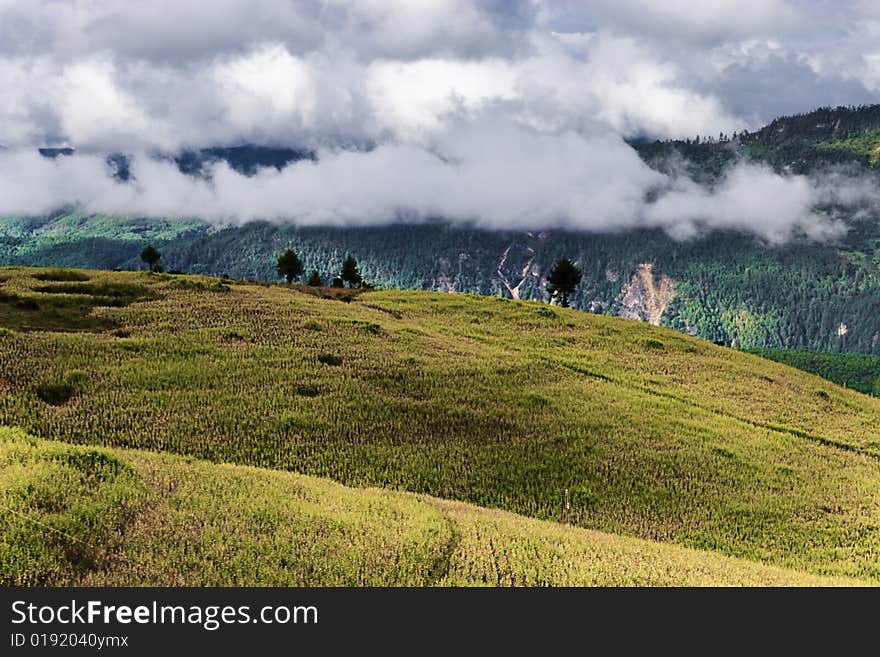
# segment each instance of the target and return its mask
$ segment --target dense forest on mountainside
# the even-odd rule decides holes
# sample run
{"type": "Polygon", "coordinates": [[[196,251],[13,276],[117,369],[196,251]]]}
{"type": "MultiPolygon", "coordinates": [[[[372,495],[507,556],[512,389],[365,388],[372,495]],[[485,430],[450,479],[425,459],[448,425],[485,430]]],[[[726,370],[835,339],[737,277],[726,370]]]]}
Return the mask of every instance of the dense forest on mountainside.
{"type": "Polygon", "coordinates": [[[778,349],[757,349],[752,352],[775,361],[780,362],[817,375],[843,386],[874,396],[880,396],[880,357],[871,355],[843,353],[828,353],[778,349]]]}
{"type": "Polygon", "coordinates": [[[668,160],[674,155],[673,162],[685,164],[687,171],[697,179],[709,179],[720,174],[739,158],[766,163],[777,170],[801,174],[811,174],[829,167],[847,166],[867,169],[872,172],[880,167],[880,104],[854,107],[821,108],[808,113],[778,118],[757,131],[707,136],[696,136],[692,139],[647,142],[635,144],[635,148],[646,161],[660,169],[669,164],[668,160]]]}

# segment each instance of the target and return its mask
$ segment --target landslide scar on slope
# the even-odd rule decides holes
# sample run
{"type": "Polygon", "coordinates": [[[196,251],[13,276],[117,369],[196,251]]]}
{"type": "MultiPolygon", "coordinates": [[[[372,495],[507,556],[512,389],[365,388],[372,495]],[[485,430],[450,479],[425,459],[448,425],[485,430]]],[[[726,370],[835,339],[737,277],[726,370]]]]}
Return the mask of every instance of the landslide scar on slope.
{"type": "Polygon", "coordinates": [[[665,274],[654,274],[653,263],[640,263],[638,268],[622,291],[622,301],[619,316],[630,319],[636,319],[647,322],[653,325],[659,325],[663,314],[675,296],[675,282],[665,274]]]}

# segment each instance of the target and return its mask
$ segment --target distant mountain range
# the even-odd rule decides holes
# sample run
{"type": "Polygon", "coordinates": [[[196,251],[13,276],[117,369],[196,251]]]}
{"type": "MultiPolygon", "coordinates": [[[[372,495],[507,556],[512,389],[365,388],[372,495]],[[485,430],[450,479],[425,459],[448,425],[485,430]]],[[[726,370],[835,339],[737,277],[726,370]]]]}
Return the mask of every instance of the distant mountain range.
{"type": "MultiPolygon", "coordinates": [[[[256,222],[238,226],[214,226],[198,220],[134,219],[81,215],[62,210],[52,216],[0,218],[0,264],[61,265],[108,269],[143,267],[137,256],[144,245],[152,242],[162,253],[166,269],[268,280],[275,278],[274,259],[283,248],[292,247],[302,255],[307,271],[315,269],[327,280],[337,273],[347,252],[357,257],[365,278],[375,285],[545,299],[545,276],[563,254],[579,262],[585,275],[572,303],[581,309],[659,323],[717,342],[745,348],[777,348],[880,353],[880,224],[872,209],[845,218],[849,231],[833,245],[796,239],[783,246],[769,246],[746,234],[719,231],[691,241],[677,241],[658,230],[640,230],[619,234],[484,231],[436,223],[362,228],[316,228],[256,222]]],[[[693,179],[710,185],[736,161],[760,162],[779,171],[817,175],[830,168],[855,172],[870,179],[880,174],[880,105],[825,108],[806,114],[779,118],[756,132],[669,141],[641,141],[632,145],[648,164],[660,170],[682,166],[693,179]]],[[[308,149],[240,145],[168,155],[185,174],[201,175],[209,163],[221,160],[247,176],[262,166],[283,167],[294,161],[317,157],[308,149]]],[[[119,154],[107,156],[119,178],[130,176],[127,157],[119,154]]],[[[67,155],[64,149],[43,149],[46,157],[67,155]]]]}
{"type": "MultiPolygon", "coordinates": [[[[253,176],[260,167],[273,167],[280,170],[290,163],[305,159],[315,159],[315,153],[308,149],[298,149],[247,144],[238,146],[216,147],[195,150],[187,149],[175,154],[155,153],[154,158],[174,161],[181,172],[190,175],[203,175],[209,165],[222,161],[241,174],[253,176]]],[[[106,160],[118,180],[128,181],[131,176],[131,156],[124,153],[113,153],[106,156],[106,160]]],[[[42,156],[53,159],[62,156],[73,156],[77,149],[70,147],[44,147],[37,150],[42,156]]]]}

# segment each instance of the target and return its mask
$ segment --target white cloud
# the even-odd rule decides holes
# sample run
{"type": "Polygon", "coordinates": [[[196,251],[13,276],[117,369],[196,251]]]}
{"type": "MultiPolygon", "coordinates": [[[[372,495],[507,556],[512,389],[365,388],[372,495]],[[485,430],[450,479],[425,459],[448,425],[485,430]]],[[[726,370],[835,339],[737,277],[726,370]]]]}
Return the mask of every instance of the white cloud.
{"type": "Polygon", "coordinates": [[[115,67],[111,61],[104,59],[94,59],[75,63],[63,69],[55,87],[48,90],[48,95],[64,111],[60,112],[62,129],[72,142],[99,145],[121,141],[135,135],[152,135],[156,139],[154,122],[143,113],[138,101],[115,83],[115,67]]]}
{"type": "MultiPolygon", "coordinates": [[[[0,0],[0,142],[14,149],[2,156],[0,210],[24,214],[72,202],[96,211],[158,215],[202,215],[216,219],[274,218],[311,222],[372,222],[433,216],[504,227],[547,225],[610,229],[649,224],[682,236],[711,226],[750,230],[774,242],[798,230],[822,237],[840,228],[813,209],[827,195],[816,182],[740,167],[712,192],[682,180],[669,181],[646,167],[623,142],[622,136],[685,137],[754,128],[778,114],[824,105],[870,102],[880,87],[880,14],[868,3],[713,0],[699,4],[676,0],[662,5],[648,0],[546,1],[395,0],[219,1],[163,0],[147,4],[113,0],[0,0]],[[138,156],[135,183],[122,186],[108,177],[100,155],[108,151],[147,152],[239,144],[245,142],[315,148],[321,159],[245,178],[223,166],[215,167],[211,184],[182,176],[169,164],[138,156]],[[78,147],[80,156],[55,163],[25,156],[23,150],[60,142],[78,147]],[[657,204],[645,205],[644,194],[661,187],[666,191],[657,204]]],[[[862,183],[852,186],[858,198],[866,195],[862,183]]]]}
{"type": "Polygon", "coordinates": [[[432,59],[423,59],[414,62],[380,61],[372,63],[366,71],[366,91],[369,103],[381,127],[397,136],[419,140],[444,127],[446,117],[458,110],[477,111],[491,101],[513,100],[517,97],[514,90],[519,68],[508,62],[497,59],[477,61],[432,59]]]}
{"type": "Polygon", "coordinates": [[[713,96],[694,92],[682,83],[683,75],[676,65],[664,61],[655,53],[628,37],[595,35],[582,46],[582,57],[560,50],[536,56],[522,63],[518,80],[519,95],[523,104],[533,116],[561,125],[575,127],[586,122],[604,124],[620,134],[646,134],[663,137],[713,133],[724,130],[729,132],[743,128],[743,121],[728,114],[713,96]]]}
{"type": "Polygon", "coordinates": [[[457,127],[433,140],[429,148],[403,144],[384,144],[369,152],[321,151],[318,162],[302,161],[278,171],[266,168],[251,178],[238,174],[222,163],[214,167],[210,181],[183,176],[172,163],[140,156],[131,164],[136,178],[129,185],[114,181],[100,157],[84,155],[51,160],[23,151],[0,152],[0,214],[48,211],[63,204],[76,203],[83,211],[154,216],[198,216],[220,221],[281,220],[303,223],[386,223],[402,216],[414,220],[436,217],[494,227],[562,226],[607,228],[622,227],[634,221],[647,188],[664,182],[662,175],[648,168],[620,138],[610,136],[586,137],[574,133],[544,134],[509,123],[486,119],[486,123],[457,127]]]}
{"type": "Polygon", "coordinates": [[[716,42],[768,34],[785,34],[809,28],[811,19],[819,8],[783,0],[703,0],[697,3],[690,0],[666,0],[662,3],[651,0],[592,0],[588,3],[571,0],[549,0],[539,3],[542,9],[540,17],[543,22],[552,25],[581,24],[603,25],[641,34],[658,35],[699,42],[716,42]]]}
{"type": "Polygon", "coordinates": [[[674,188],[644,210],[648,224],[661,226],[677,237],[687,237],[712,229],[738,230],[757,234],[771,243],[781,243],[789,240],[797,230],[815,239],[825,239],[841,235],[845,229],[844,225],[817,213],[815,206],[825,200],[812,181],[803,176],[781,176],[762,166],[751,164],[740,164],[732,169],[717,187],[710,190],[685,179],[677,180],[674,188]]]}
{"type": "Polygon", "coordinates": [[[219,0],[207,6],[193,0],[162,0],[147,4],[110,0],[74,0],[66,4],[42,0],[0,0],[0,80],[8,101],[0,111],[0,142],[16,145],[63,138],[82,148],[207,146],[246,140],[308,144],[377,142],[389,137],[421,140],[445,126],[451,116],[493,104],[506,106],[511,117],[560,130],[602,123],[617,133],[683,137],[755,126],[780,111],[804,111],[829,102],[863,102],[880,87],[875,43],[880,19],[871,5],[806,3],[714,0],[706,3],[619,0],[588,3],[528,1],[484,3],[465,0],[371,0],[355,3],[333,0],[281,3],[268,1],[219,0]],[[793,78],[797,83],[783,95],[766,91],[793,78]]]}
{"type": "Polygon", "coordinates": [[[450,222],[490,228],[521,229],[565,228],[596,231],[615,231],[644,226],[660,227],[677,238],[687,238],[716,228],[752,232],[772,243],[782,243],[796,233],[820,240],[841,235],[845,226],[819,211],[819,205],[831,202],[853,206],[880,200],[877,185],[840,176],[819,184],[801,176],[782,176],[757,165],[739,164],[713,189],[706,189],[683,177],[670,178],[646,166],[625,142],[607,133],[587,136],[573,132],[545,133],[496,118],[490,114],[475,124],[465,121],[436,136],[424,147],[408,144],[383,144],[369,151],[320,151],[318,161],[303,160],[278,171],[269,167],[248,178],[221,163],[214,166],[209,180],[182,175],[172,163],[140,155],[131,165],[136,179],[128,183],[116,182],[101,157],[85,155],[47,159],[26,151],[0,151],[0,214],[44,213],[70,203],[85,212],[145,216],[200,217],[222,223],[260,219],[305,224],[371,225],[442,218],[450,222]]]}

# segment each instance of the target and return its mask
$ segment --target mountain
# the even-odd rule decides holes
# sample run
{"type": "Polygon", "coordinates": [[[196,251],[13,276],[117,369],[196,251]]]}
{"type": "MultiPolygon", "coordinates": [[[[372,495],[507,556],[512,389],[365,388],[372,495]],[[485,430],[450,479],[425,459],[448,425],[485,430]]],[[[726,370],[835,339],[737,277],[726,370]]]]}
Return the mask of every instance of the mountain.
{"type": "MultiPolygon", "coordinates": [[[[62,564],[59,579],[71,577],[67,562],[77,563],[76,581],[240,583],[235,572],[253,583],[294,581],[312,571],[312,582],[362,581],[363,568],[393,582],[445,581],[532,582],[606,581],[617,567],[607,561],[590,571],[590,545],[610,534],[624,538],[625,563],[648,549],[653,566],[628,563],[621,582],[691,581],[679,566],[691,553],[658,553],[658,546],[627,542],[633,538],[810,575],[880,580],[880,443],[876,437],[880,401],[787,366],[646,323],[497,297],[398,290],[366,291],[268,284],[184,275],[57,269],[0,269],[0,426],[15,427],[50,444],[17,439],[3,460],[23,464],[2,469],[4,504],[30,505],[53,527],[76,534],[88,527],[102,560],[129,554],[134,561],[105,573],[98,562],[72,544],[41,544],[42,534],[31,528],[27,563],[62,564]],[[317,534],[344,545],[353,531],[359,537],[355,553],[339,552],[340,571],[288,561],[288,547],[317,534]],[[244,570],[200,561],[196,551],[178,561],[155,545],[203,545],[236,557],[244,570]],[[424,495],[433,499],[349,491],[320,482],[240,466],[293,471],[360,489],[376,487],[424,495]],[[390,574],[382,554],[393,560],[397,550],[422,565],[410,574],[390,574]],[[512,513],[532,520],[439,503],[434,497],[512,513]],[[269,537],[279,536],[272,568],[261,568],[269,537]],[[128,450],[170,453],[227,466],[201,464],[128,450]],[[532,521],[554,521],[603,534],[582,534],[532,521]]],[[[766,575],[745,569],[730,577],[752,582],[766,575]]],[[[7,516],[4,532],[23,531],[20,522],[7,516]]],[[[723,577],[709,563],[706,578],[723,577]]]]}
{"type": "Polygon", "coordinates": [[[202,175],[207,167],[219,161],[225,162],[234,170],[245,175],[253,175],[261,167],[272,167],[279,170],[291,163],[306,159],[313,160],[317,157],[314,152],[307,149],[296,149],[284,147],[274,147],[247,144],[231,147],[215,147],[197,150],[186,150],[172,157],[182,174],[202,175]]]}
{"type": "Polygon", "coordinates": [[[691,174],[698,179],[706,179],[719,174],[739,158],[770,164],[775,170],[803,174],[821,172],[831,167],[853,167],[875,173],[880,167],[880,104],[854,107],[821,108],[809,113],[777,118],[759,131],[728,135],[707,136],[688,139],[637,143],[634,147],[646,162],[660,168],[671,155],[681,156],[691,174]]]}
{"type": "MultiPolygon", "coordinates": [[[[337,273],[347,252],[356,256],[368,281],[376,286],[476,293],[523,299],[546,299],[545,278],[555,260],[566,255],[584,269],[584,280],[573,298],[573,306],[586,310],[648,321],[728,345],[750,349],[773,348],[880,354],[880,226],[875,208],[862,208],[842,217],[848,231],[834,241],[818,242],[796,237],[782,246],[767,244],[745,233],[716,231],[702,237],[678,242],[659,230],[637,230],[613,234],[577,233],[561,231],[485,231],[435,222],[363,228],[319,228],[261,223],[215,226],[198,220],[134,219],[79,215],[65,210],[48,217],[7,217],[0,220],[0,263],[136,269],[142,266],[137,255],[147,242],[159,247],[166,269],[274,281],[274,259],[283,248],[294,248],[302,256],[307,272],[316,268],[327,281],[337,273]]],[[[826,171],[846,171],[874,181],[880,173],[880,106],[823,108],[804,115],[781,117],[756,132],[660,142],[640,141],[632,145],[646,162],[660,170],[684,168],[691,177],[711,187],[735,161],[759,162],[781,171],[821,176],[826,171]]],[[[283,167],[287,162],[316,156],[307,150],[241,146],[174,155],[180,169],[197,176],[207,164],[221,158],[246,175],[259,166],[283,167]]]]}
{"type": "MultiPolygon", "coordinates": [[[[243,145],[197,149],[187,149],[172,154],[157,152],[151,156],[157,159],[173,161],[181,173],[202,177],[210,166],[218,162],[224,162],[232,169],[244,175],[254,175],[259,168],[271,167],[279,170],[291,163],[306,159],[314,160],[316,156],[314,152],[308,149],[297,149],[284,147],[243,144],[243,145]]],[[[105,158],[117,180],[128,181],[131,177],[131,156],[125,153],[112,153],[105,158]]],[[[51,159],[74,155],[76,149],[69,147],[46,147],[37,149],[41,156],[51,159]]]]}

